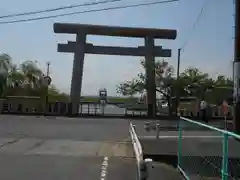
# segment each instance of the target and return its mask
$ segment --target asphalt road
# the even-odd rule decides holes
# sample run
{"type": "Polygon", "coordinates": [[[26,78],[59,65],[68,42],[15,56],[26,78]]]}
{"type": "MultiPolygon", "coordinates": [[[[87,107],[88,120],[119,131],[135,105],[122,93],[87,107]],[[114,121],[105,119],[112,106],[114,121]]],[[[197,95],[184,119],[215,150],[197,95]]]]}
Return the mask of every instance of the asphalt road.
{"type": "Polygon", "coordinates": [[[118,180],[122,179],[131,180],[136,179],[135,175],[136,165],[131,143],[129,140],[128,125],[128,121],[121,119],[99,119],[67,118],[14,116],[0,115],[0,179],[9,180],[26,180],[31,179],[38,180],[78,180],[111,179],[118,180]]]}
{"type": "MultiPolygon", "coordinates": [[[[136,164],[128,131],[128,120],[120,119],[105,119],[50,117],[14,116],[0,115],[0,179],[9,180],[43,179],[45,180],[52,179],[63,180],[68,179],[72,180],[79,179],[112,179],[119,180],[124,179],[128,180],[136,179],[136,164]]],[[[139,136],[153,136],[157,133],[153,131],[147,133],[144,129],[144,120],[135,120],[131,122],[136,125],[136,129],[139,136]]],[[[177,121],[161,121],[159,122],[163,132],[170,136],[173,132],[165,132],[171,128],[176,131],[177,121]]],[[[161,166],[152,170],[151,179],[155,179],[160,176],[169,177],[173,173],[168,173],[161,166]]],[[[104,112],[120,113],[119,109],[112,107],[107,107],[104,112]]],[[[164,148],[170,148],[168,139],[164,148]]],[[[174,178],[178,179],[178,173],[174,178]]],[[[174,145],[175,143],[169,143],[174,145]]],[[[159,149],[159,147],[153,149],[159,149]]]]}
{"type": "Polygon", "coordinates": [[[92,141],[121,141],[129,137],[128,128],[128,121],[123,119],[112,119],[80,118],[51,117],[47,117],[21,116],[16,116],[0,115],[0,137],[26,137],[48,139],[67,139],[71,140],[92,141]]]}

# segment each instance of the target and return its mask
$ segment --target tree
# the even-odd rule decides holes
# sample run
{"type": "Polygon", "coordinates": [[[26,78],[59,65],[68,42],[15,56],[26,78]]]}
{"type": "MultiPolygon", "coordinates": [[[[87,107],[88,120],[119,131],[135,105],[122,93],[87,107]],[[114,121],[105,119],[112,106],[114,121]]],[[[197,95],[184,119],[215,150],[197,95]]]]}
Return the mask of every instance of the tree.
{"type": "Polygon", "coordinates": [[[199,69],[191,67],[185,69],[183,73],[180,74],[181,86],[181,88],[185,88],[183,89],[188,92],[189,95],[194,96],[195,96],[201,99],[204,95],[207,90],[213,86],[214,81],[210,78],[209,79],[209,75],[206,73],[201,72],[199,69]]]}
{"type": "Polygon", "coordinates": [[[69,101],[69,97],[70,98],[68,94],[64,93],[62,93],[57,89],[55,85],[50,85],[48,89],[49,102],[50,101],[69,101]]]}
{"type": "Polygon", "coordinates": [[[5,86],[6,88],[6,82],[8,81],[6,81],[9,70],[12,64],[12,59],[8,54],[2,53],[4,54],[0,54],[0,97],[2,96],[5,86]]]}
{"type": "Polygon", "coordinates": [[[138,80],[134,79],[133,80],[124,82],[125,83],[121,83],[117,88],[117,92],[125,96],[129,95],[130,96],[132,97],[133,96],[137,93],[141,91],[142,87],[140,89],[140,84],[141,84],[138,80]]]}
{"type": "Polygon", "coordinates": [[[7,85],[9,88],[13,88],[17,86],[19,86],[23,84],[24,84],[24,82],[25,78],[23,73],[21,72],[17,66],[18,65],[13,64],[15,65],[12,65],[9,71],[7,78],[7,85]]]}
{"type": "MultiPolygon", "coordinates": [[[[165,95],[167,95],[167,89],[172,79],[173,72],[173,68],[171,65],[170,67],[167,61],[161,60],[162,61],[156,61],[155,64],[156,79],[155,77],[156,87],[157,87],[156,91],[161,93],[165,95]]],[[[145,73],[139,73],[137,78],[134,78],[131,80],[126,81],[117,86],[117,92],[123,95],[128,95],[132,96],[134,94],[141,93],[139,94],[143,93],[146,88],[146,77],[145,73]]],[[[146,68],[144,60],[141,60],[141,65],[144,70],[146,68]]]]}
{"type": "Polygon", "coordinates": [[[3,53],[1,54],[0,55],[0,64],[1,70],[3,70],[8,71],[12,64],[12,60],[11,56],[7,55],[9,54],[3,53]]]}
{"type": "MultiPolygon", "coordinates": [[[[162,60],[160,61],[156,61],[155,65],[156,79],[155,78],[156,86],[156,92],[159,92],[161,94],[162,100],[168,101],[168,104],[171,104],[171,97],[176,95],[177,91],[180,97],[193,96],[197,97],[199,99],[205,98],[211,103],[217,104],[221,100],[225,99],[230,96],[233,88],[233,81],[225,76],[219,76],[215,79],[210,78],[208,74],[200,71],[199,69],[192,67],[187,68],[181,73],[178,82],[174,74],[174,70],[172,66],[168,64],[168,62],[162,60]]],[[[137,78],[130,80],[124,82],[117,86],[118,93],[125,95],[130,95],[133,91],[136,95],[137,92],[142,93],[146,88],[145,83],[146,77],[145,73],[139,73],[137,78]]],[[[141,66],[145,69],[145,62],[141,60],[141,66]]]]}
{"type": "Polygon", "coordinates": [[[34,88],[39,88],[39,87],[41,83],[41,79],[43,75],[43,72],[38,68],[36,60],[35,62],[31,61],[24,61],[21,65],[20,63],[20,68],[22,72],[24,77],[25,77],[24,82],[26,83],[23,83],[29,87],[34,88]]]}
{"type": "MultiPolygon", "coordinates": [[[[176,83],[174,81],[173,74],[174,70],[172,66],[169,65],[167,61],[163,60],[157,60],[159,61],[155,61],[155,66],[154,64],[155,70],[155,74],[156,92],[160,93],[163,101],[167,101],[169,106],[171,103],[171,99],[173,91],[172,92],[173,85],[174,83],[174,88],[176,83]]],[[[147,78],[145,73],[139,73],[137,78],[133,78],[132,80],[128,81],[126,81],[117,86],[117,92],[124,95],[130,95],[139,93],[143,95],[143,96],[147,96],[143,94],[147,88],[146,85],[146,78],[147,78]]],[[[141,65],[144,70],[146,69],[146,65],[144,60],[141,60],[141,65]]],[[[171,108],[169,108],[169,113],[171,113],[171,108]]]]}
{"type": "Polygon", "coordinates": [[[231,79],[221,75],[219,76],[218,76],[214,82],[212,87],[206,94],[206,99],[210,102],[215,103],[213,104],[218,104],[222,103],[223,100],[226,100],[231,104],[233,100],[232,95],[233,97],[233,81],[231,79]]]}
{"type": "MultiPolygon", "coordinates": [[[[37,62],[38,61],[25,61],[19,65],[13,64],[12,59],[9,55],[5,54],[1,54],[0,57],[0,67],[2,67],[3,71],[7,73],[3,74],[0,74],[0,88],[1,92],[0,92],[2,96],[34,96],[45,97],[46,93],[46,89],[43,83],[43,74],[42,70],[38,67],[37,62]]],[[[54,85],[50,85],[48,89],[49,99],[54,101],[59,100],[68,101],[69,97],[69,95],[64,93],[61,93],[54,85]]]]}

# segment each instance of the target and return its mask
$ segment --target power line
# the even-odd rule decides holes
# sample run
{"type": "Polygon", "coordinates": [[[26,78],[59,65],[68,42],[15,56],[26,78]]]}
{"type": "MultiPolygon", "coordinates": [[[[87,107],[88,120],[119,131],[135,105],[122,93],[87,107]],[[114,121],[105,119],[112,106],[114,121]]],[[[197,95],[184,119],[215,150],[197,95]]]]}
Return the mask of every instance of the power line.
{"type": "Polygon", "coordinates": [[[40,10],[36,11],[32,11],[28,12],[20,13],[11,14],[0,16],[0,19],[16,17],[37,14],[51,12],[62,10],[75,8],[77,7],[90,6],[94,5],[110,3],[114,2],[123,1],[121,0],[105,0],[103,1],[93,2],[80,4],[64,6],[59,7],[55,8],[40,10]]]}
{"type": "Polygon", "coordinates": [[[0,24],[10,24],[24,22],[35,21],[39,20],[50,19],[60,17],[74,15],[87,13],[94,12],[98,12],[111,10],[122,9],[134,7],[147,6],[157,4],[170,3],[179,1],[181,0],[161,0],[163,1],[158,1],[146,3],[133,4],[133,5],[118,6],[105,8],[102,8],[90,10],[81,11],[77,12],[65,13],[56,15],[46,16],[39,17],[35,18],[31,18],[18,20],[6,21],[0,22],[0,24]]]}
{"type": "MultiPolygon", "coordinates": [[[[194,21],[193,25],[191,29],[191,33],[194,33],[195,29],[196,29],[197,25],[199,22],[203,14],[205,8],[207,4],[208,0],[205,0],[199,13],[195,21],[194,21]]],[[[189,37],[182,45],[180,49],[183,50],[184,50],[184,49],[188,44],[191,39],[191,38],[189,35],[190,39],[189,37]]]]}

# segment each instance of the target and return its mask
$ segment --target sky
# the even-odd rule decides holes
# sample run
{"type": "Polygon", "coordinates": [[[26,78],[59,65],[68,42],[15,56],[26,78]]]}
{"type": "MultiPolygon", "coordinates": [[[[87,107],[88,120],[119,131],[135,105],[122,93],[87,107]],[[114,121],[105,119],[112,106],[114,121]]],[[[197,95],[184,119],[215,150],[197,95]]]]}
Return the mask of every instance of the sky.
{"type": "MultiPolygon", "coordinates": [[[[46,72],[46,63],[50,61],[50,75],[52,78],[52,83],[58,87],[63,92],[69,93],[71,81],[73,60],[73,54],[57,53],[57,43],[65,43],[69,40],[75,41],[75,35],[54,34],[53,29],[53,23],[60,22],[121,26],[172,29],[177,29],[177,36],[176,40],[156,40],[155,44],[160,45],[168,49],[172,49],[172,58],[166,59],[172,66],[176,67],[177,61],[177,49],[186,44],[181,54],[181,71],[188,67],[195,67],[209,74],[213,78],[220,74],[231,76],[232,72],[233,49],[234,29],[234,4],[233,0],[182,0],[173,3],[161,4],[134,8],[130,8],[100,12],[87,13],[44,20],[21,23],[7,24],[0,24],[0,52],[7,53],[12,56],[14,63],[20,63],[26,60],[37,60],[40,67],[46,72]],[[196,21],[203,6],[204,7],[201,17],[196,21]]],[[[107,88],[108,94],[113,96],[117,95],[115,86],[124,81],[136,77],[139,72],[143,70],[140,65],[141,57],[94,55],[85,55],[82,95],[97,95],[99,88],[107,88]]],[[[39,1],[27,0],[2,0],[0,8],[0,16],[14,13],[31,11],[89,2],[95,2],[98,0],[43,0],[39,1]]],[[[88,36],[87,41],[97,45],[130,46],[136,46],[143,45],[143,39],[96,36],[88,36]]],[[[122,0],[121,2],[84,7],[45,14],[40,14],[21,18],[27,18],[94,9],[157,1],[155,0],[122,0]]],[[[21,19],[18,17],[12,18],[0,19],[0,22],[10,20],[21,19]]]]}

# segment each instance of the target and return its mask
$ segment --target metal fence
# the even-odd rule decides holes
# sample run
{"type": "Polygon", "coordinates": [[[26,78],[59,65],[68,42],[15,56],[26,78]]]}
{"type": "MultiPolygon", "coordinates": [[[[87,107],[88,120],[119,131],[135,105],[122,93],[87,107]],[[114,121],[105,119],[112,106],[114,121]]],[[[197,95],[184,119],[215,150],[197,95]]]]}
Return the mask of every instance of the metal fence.
{"type": "Polygon", "coordinates": [[[224,130],[199,122],[194,121],[187,118],[181,117],[179,122],[178,129],[178,169],[183,175],[187,180],[196,179],[209,179],[209,178],[226,180],[231,179],[240,179],[240,136],[234,133],[224,130]],[[196,131],[189,132],[184,131],[184,127],[193,127],[198,126],[207,130],[202,132],[196,131]]]}
{"type": "MultiPolygon", "coordinates": [[[[49,102],[46,104],[42,103],[42,101],[38,98],[28,98],[22,97],[20,98],[4,99],[0,99],[0,114],[21,114],[30,115],[41,114],[59,116],[66,116],[70,114],[72,108],[71,103],[61,102],[49,102]]],[[[79,104],[78,115],[81,116],[119,116],[123,117],[125,116],[142,117],[146,116],[146,112],[138,111],[133,111],[123,107],[118,107],[117,105],[113,104],[90,103],[84,103],[80,102],[79,104]]]]}
{"type": "MultiPolygon", "coordinates": [[[[13,114],[41,114],[54,115],[58,115],[62,116],[67,115],[71,112],[71,103],[61,102],[48,102],[48,104],[42,101],[40,97],[10,96],[4,99],[0,99],[0,113],[13,114]]],[[[147,117],[147,109],[146,105],[132,104],[112,104],[114,103],[106,104],[102,104],[98,102],[91,102],[93,103],[85,102],[79,102],[79,109],[78,114],[81,115],[97,116],[102,115],[107,115],[135,117],[147,117]]],[[[212,108],[209,115],[212,119],[224,119],[224,114],[222,108],[217,106],[212,108]]],[[[179,109],[179,113],[184,117],[191,118],[199,118],[198,115],[200,113],[195,113],[188,109],[179,109]]],[[[163,109],[158,109],[157,116],[163,116],[168,114],[168,108],[163,109]]],[[[229,106],[229,111],[226,119],[232,119],[232,110],[229,106]]]]}
{"type": "MultiPolygon", "coordinates": [[[[225,115],[222,107],[220,106],[216,106],[209,108],[207,113],[209,114],[207,115],[213,119],[220,118],[224,119],[225,115]]],[[[197,112],[197,114],[189,109],[185,108],[182,108],[178,110],[180,115],[183,117],[188,117],[188,118],[192,117],[191,118],[199,116],[199,112],[197,112]]],[[[232,119],[233,115],[233,108],[229,106],[228,108],[227,117],[228,119],[232,119]]]]}

